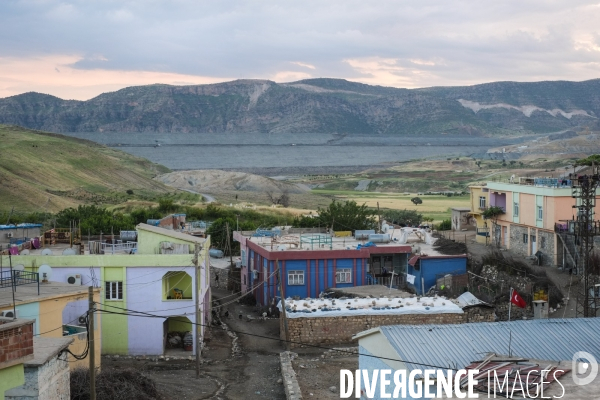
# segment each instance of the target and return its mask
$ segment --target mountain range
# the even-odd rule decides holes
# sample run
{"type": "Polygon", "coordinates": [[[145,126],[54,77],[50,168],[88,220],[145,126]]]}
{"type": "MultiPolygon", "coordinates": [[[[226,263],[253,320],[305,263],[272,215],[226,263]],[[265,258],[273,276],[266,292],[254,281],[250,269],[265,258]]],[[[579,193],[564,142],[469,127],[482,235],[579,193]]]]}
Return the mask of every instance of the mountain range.
{"type": "Polygon", "coordinates": [[[230,132],[247,134],[259,132],[278,133],[386,134],[423,135],[446,134],[477,136],[558,132],[583,129],[600,130],[600,79],[579,82],[549,81],[531,83],[501,82],[459,87],[436,87],[416,89],[402,89],[362,84],[339,79],[309,79],[288,83],[277,83],[266,80],[243,80],[207,85],[175,86],[158,84],[125,88],[115,92],[105,93],[86,101],[65,100],[49,95],[33,92],[0,99],[0,123],[54,132],[106,132],[213,133],[230,132]]]}

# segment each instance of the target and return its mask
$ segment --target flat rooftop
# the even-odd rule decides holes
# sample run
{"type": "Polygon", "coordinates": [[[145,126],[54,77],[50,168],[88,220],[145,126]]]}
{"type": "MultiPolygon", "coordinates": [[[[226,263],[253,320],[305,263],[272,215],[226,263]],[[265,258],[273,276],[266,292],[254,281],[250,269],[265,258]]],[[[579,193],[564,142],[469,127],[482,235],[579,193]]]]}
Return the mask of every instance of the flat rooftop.
{"type": "MultiPolygon", "coordinates": [[[[449,313],[462,314],[463,310],[457,303],[457,301],[443,297],[403,297],[390,295],[376,298],[360,298],[316,299],[308,298],[301,300],[293,300],[289,298],[285,300],[287,318],[306,318],[363,315],[391,315],[414,314],[444,314],[449,313]]],[[[281,312],[281,301],[278,306],[281,312]]]]}
{"type": "MultiPolygon", "coordinates": [[[[244,232],[244,237],[270,251],[294,251],[317,250],[346,250],[357,249],[358,245],[363,246],[370,240],[360,240],[352,236],[336,237],[326,233],[286,234],[282,231],[282,235],[277,237],[251,236],[244,232]]],[[[390,242],[384,243],[375,243],[375,247],[388,247],[411,246],[411,253],[424,253],[428,255],[443,255],[434,250],[432,246],[436,239],[433,238],[432,244],[426,244],[425,241],[415,234],[409,234],[407,243],[400,243],[401,234],[401,230],[392,228],[386,233],[390,235],[390,242]]]]}
{"type": "MultiPolygon", "coordinates": [[[[37,283],[33,283],[17,286],[14,295],[16,304],[36,302],[45,299],[70,295],[76,295],[78,294],[87,295],[89,287],[80,285],[73,285],[65,283],[55,282],[44,283],[40,282],[39,287],[39,296],[38,293],[38,287],[37,283]]],[[[6,308],[12,306],[13,302],[13,294],[11,286],[0,287],[0,308],[6,308]]]]}

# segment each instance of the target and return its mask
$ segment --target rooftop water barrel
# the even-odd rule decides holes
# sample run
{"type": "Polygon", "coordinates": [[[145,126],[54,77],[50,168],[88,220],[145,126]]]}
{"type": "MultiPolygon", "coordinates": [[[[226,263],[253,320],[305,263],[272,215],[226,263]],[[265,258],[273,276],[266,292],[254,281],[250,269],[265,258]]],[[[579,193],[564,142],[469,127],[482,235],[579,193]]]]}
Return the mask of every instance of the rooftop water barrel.
{"type": "Polygon", "coordinates": [[[356,230],[355,233],[355,239],[358,240],[364,240],[369,238],[369,235],[374,234],[375,234],[375,230],[356,230]]]}
{"type": "Polygon", "coordinates": [[[369,241],[375,243],[389,243],[390,241],[390,235],[388,234],[370,234],[368,237],[369,241]]]}

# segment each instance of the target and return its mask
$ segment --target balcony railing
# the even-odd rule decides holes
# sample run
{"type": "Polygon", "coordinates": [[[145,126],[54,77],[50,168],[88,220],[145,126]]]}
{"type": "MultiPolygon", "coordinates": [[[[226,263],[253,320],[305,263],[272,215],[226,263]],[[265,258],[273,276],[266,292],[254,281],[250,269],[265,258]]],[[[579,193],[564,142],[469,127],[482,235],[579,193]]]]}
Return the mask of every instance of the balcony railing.
{"type": "Polygon", "coordinates": [[[39,296],[39,273],[34,272],[10,269],[3,268],[0,272],[0,288],[7,287],[12,287],[16,292],[16,287],[28,284],[37,284],[38,294],[39,296]]]}
{"type": "Polygon", "coordinates": [[[482,236],[489,237],[490,235],[490,228],[477,228],[476,233],[477,235],[482,236]]]}

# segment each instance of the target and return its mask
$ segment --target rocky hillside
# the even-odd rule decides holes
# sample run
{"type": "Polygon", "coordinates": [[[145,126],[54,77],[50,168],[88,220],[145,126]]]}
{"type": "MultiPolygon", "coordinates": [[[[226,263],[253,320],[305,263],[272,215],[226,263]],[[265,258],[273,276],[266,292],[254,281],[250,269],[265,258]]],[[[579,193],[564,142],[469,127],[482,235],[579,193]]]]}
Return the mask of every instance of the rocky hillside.
{"type": "Polygon", "coordinates": [[[479,135],[558,132],[568,129],[600,130],[600,79],[581,82],[567,82],[563,81],[530,83],[500,82],[464,87],[439,87],[409,90],[367,85],[336,79],[311,79],[290,83],[280,84],[264,80],[244,80],[208,85],[182,86],[156,85],[130,87],[85,101],[67,101],[49,95],[30,93],[0,99],[0,122],[56,132],[192,132],[211,133],[230,132],[249,133],[253,132],[399,134],[454,134],[479,135]]]}
{"type": "Polygon", "coordinates": [[[233,172],[218,170],[192,170],[190,171],[178,171],[165,174],[156,177],[157,180],[171,187],[198,192],[205,192],[212,193],[224,191],[243,191],[271,193],[278,195],[282,193],[297,194],[301,194],[307,192],[309,188],[261,176],[240,172],[233,172]]]}

